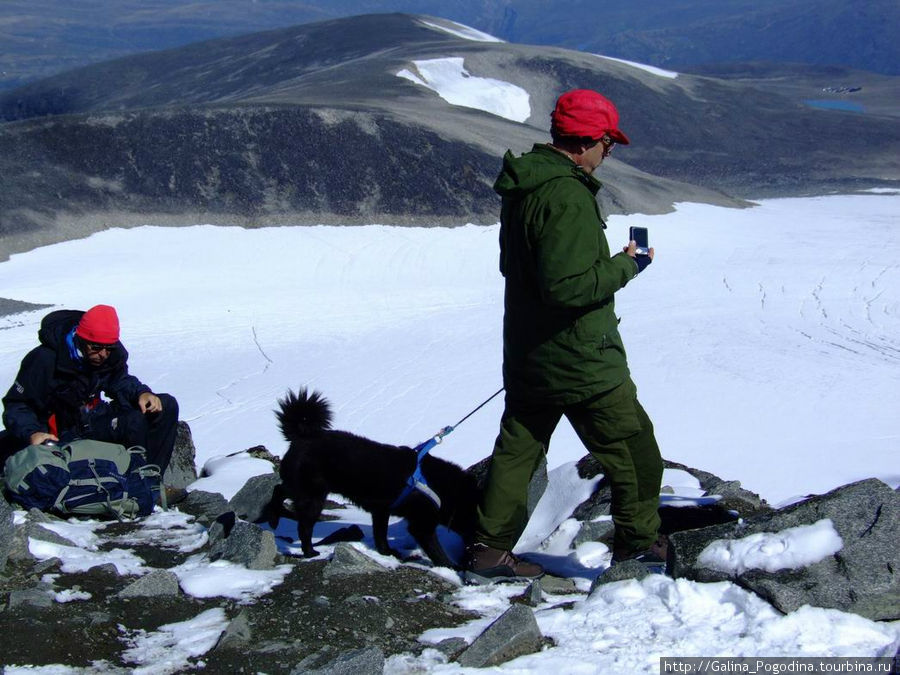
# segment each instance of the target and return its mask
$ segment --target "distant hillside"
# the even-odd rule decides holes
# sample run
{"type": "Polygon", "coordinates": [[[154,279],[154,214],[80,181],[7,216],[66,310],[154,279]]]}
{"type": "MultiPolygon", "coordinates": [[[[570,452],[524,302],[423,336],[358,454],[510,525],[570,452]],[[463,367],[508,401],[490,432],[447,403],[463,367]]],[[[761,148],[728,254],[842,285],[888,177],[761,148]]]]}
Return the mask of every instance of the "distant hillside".
{"type": "MultiPolygon", "coordinates": [[[[900,180],[900,128],[889,114],[816,109],[803,102],[821,93],[819,83],[768,76],[765,70],[726,73],[724,77],[677,75],[569,50],[465,39],[460,27],[434,18],[394,14],[361,16],[205,42],[167,51],[136,55],[72,71],[0,95],[0,169],[5,181],[0,196],[0,239],[8,252],[93,231],[113,224],[219,222],[255,225],[290,222],[496,222],[498,201],[491,187],[506,148],[521,152],[547,138],[549,112],[558,93],[573,87],[596,87],[617,102],[633,145],[618,150],[600,176],[609,186],[602,192],[603,207],[611,212],[663,213],[680,200],[737,205],[745,197],[813,193],[889,184],[900,180]],[[529,116],[522,122],[448,102],[434,91],[397,75],[403,69],[424,78],[416,63],[454,57],[465,67],[458,85],[489,77],[528,93],[529,116]]],[[[890,93],[891,78],[841,71],[828,74],[828,81],[843,82],[846,75],[890,93]]]]}
{"type": "Polygon", "coordinates": [[[560,46],[684,70],[698,64],[744,61],[789,62],[838,65],[885,74],[900,75],[900,4],[893,0],[648,0],[637,2],[626,0],[570,0],[563,4],[537,0],[231,0],[218,0],[214,3],[189,0],[4,0],[0,6],[0,89],[7,89],[75,67],[143,51],[166,49],[198,41],[366,13],[403,12],[439,16],[466,24],[513,42],[560,46]]]}

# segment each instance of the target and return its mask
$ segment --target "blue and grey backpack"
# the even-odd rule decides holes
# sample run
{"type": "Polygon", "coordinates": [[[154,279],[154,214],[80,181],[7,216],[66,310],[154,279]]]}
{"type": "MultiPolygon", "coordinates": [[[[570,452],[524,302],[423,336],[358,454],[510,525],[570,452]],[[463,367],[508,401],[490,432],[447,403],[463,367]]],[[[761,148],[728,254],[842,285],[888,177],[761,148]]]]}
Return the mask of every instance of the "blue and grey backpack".
{"type": "Polygon", "coordinates": [[[134,519],[151,513],[157,496],[161,489],[161,473],[158,466],[146,463],[144,449],[138,446],[130,448],[118,444],[84,439],[80,439],[64,445],[31,445],[7,458],[4,469],[4,484],[11,500],[24,507],[56,512],[60,515],[110,516],[120,520],[125,518],[134,519]]]}

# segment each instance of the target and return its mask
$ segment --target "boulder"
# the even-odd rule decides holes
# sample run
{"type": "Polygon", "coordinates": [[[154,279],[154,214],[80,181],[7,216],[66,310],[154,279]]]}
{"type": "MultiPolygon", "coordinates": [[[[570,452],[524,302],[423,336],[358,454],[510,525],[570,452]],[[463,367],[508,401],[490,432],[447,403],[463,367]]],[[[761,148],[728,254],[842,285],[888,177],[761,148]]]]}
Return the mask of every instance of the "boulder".
{"type": "Polygon", "coordinates": [[[274,473],[264,474],[251,477],[229,501],[229,507],[238,517],[251,522],[257,522],[266,512],[266,508],[271,500],[274,488],[280,483],[280,477],[274,473]]]}
{"type": "Polygon", "coordinates": [[[335,546],[332,558],[324,568],[323,573],[325,577],[375,573],[388,571],[387,569],[371,558],[347,543],[340,543],[335,546]]]}
{"type": "Polygon", "coordinates": [[[381,649],[371,646],[347,651],[335,655],[335,650],[326,647],[302,660],[291,673],[299,675],[383,675],[385,663],[385,656],[381,649]]]}
{"type": "Polygon", "coordinates": [[[163,484],[168,487],[185,488],[197,479],[195,463],[195,447],[190,429],[187,423],[183,421],[178,421],[175,444],[172,456],[163,476],[163,484]]]}
{"type": "MultiPolygon", "coordinates": [[[[806,604],[856,613],[874,620],[900,620],[900,548],[897,544],[897,533],[900,529],[900,495],[876,478],[854,483],[779,510],[763,512],[737,522],[672,534],[669,539],[670,569],[671,576],[703,581],[731,580],[761,596],[783,612],[790,612],[806,604]],[[832,552],[823,544],[824,553],[814,560],[808,560],[784,569],[767,569],[764,556],[749,569],[733,568],[716,562],[715,552],[723,547],[749,546],[761,537],[790,530],[794,534],[814,526],[827,533],[833,527],[831,540],[832,552]]],[[[783,536],[768,545],[762,543],[759,550],[772,556],[790,547],[790,539],[783,536]]]]}
{"type": "Polygon", "coordinates": [[[543,638],[532,610],[521,604],[514,605],[486,628],[458,658],[458,664],[464,667],[478,668],[496,666],[523,655],[539,651],[543,645],[543,638]]]}
{"type": "Polygon", "coordinates": [[[251,643],[253,635],[252,627],[249,618],[249,614],[248,610],[244,609],[233,619],[229,623],[216,645],[216,649],[240,649],[251,643]]]}
{"type": "Polygon", "coordinates": [[[201,490],[191,490],[185,499],[177,505],[178,510],[188,514],[194,516],[197,522],[205,525],[214,522],[222,514],[231,510],[227,501],[223,495],[219,493],[208,492],[201,490]]]}
{"type": "Polygon", "coordinates": [[[139,578],[121,590],[117,595],[122,598],[175,596],[180,592],[178,578],[174,573],[167,570],[154,570],[139,578]]]}
{"type": "Polygon", "coordinates": [[[611,566],[602,574],[593,580],[590,591],[592,594],[599,586],[620,581],[633,579],[639,581],[645,578],[651,573],[644,564],[636,560],[625,560],[611,566]]]}
{"type": "Polygon", "coordinates": [[[257,570],[273,569],[278,552],[274,537],[271,531],[265,530],[254,524],[239,520],[234,523],[233,527],[228,528],[218,520],[209,528],[210,545],[209,554],[212,561],[223,559],[257,570]]]}
{"type": "Polygon", "coordinates": [[[9,542],[8,561],[31,561],[35,559],[30,550],[29,540],[34,539],[54,544],[75,547],[76,543],[43,526],[60,519],[32,507],[27,513],[24,523],[16,527],[9,542]]]}

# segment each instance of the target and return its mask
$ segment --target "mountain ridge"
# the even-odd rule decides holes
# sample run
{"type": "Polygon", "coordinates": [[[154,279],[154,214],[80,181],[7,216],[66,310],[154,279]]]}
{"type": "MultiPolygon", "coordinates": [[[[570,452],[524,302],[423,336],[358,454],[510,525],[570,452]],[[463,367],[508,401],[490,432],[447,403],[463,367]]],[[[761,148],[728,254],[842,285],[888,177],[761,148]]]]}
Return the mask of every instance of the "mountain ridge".
{"type": "Polygon", "coordinates": [[[0,57],[0,89],[11,88],[75,67],[141,51],[171,48],[198,41],[368,13],[398,12],[439,16],[469,25],[508,41],[602,52],[608,55],[683,70],[711,62],[760,60],[842,65],[887,74],[900,75],[900,47],[894,37],[900,30],[900,8],[891,0],[870,0],[863,4],[847,0],[798,0],[787,5],[779,0],[679,0],[646,0],[640,4],[608,0],[601,11],[589,0],[567,2],[565,12],[554,12],[541,0],[460,0],[450,3],[433,0],[325,0],[246,2],[242,0],[218,0],[213,10],[209,3],[180,0],[81,0],[77,5],[61,0],[8,0],[0,5],[0,41],[10,47],[0,57]]]}
{"type": "Polygon", "coordinates": [[[802,105],[803,86],[786,94],[765,80],[685,75],[666,77],[640,66],[564,49],[463,39],[459,26],[434,17],[390,14],[361,16],[206,42],[177,49],[138,55],[71,71],[0,95],[0,169],[10,179],[0,201],[0,239],[8,252],[95,231],[113,223],[226,222],[250,226],[296,222],[375,222],[429,224],[496,222],[499,201],[490,188],[506,148],[520,153],[547,139],[549,112],[560,92],[577,86],[599,89],[616,101],[632,145],[617,151],[600,176],[608,186],[600,200],[607,212],[664,213],[680,200],[739,206],[752,197],[843,191],[893,184],[900,179],[900,131],[891,115],[818,110],[802,105]],[[528,92],[530,111],[524,124],[445,100],[438,91],[397,76],[420,61],[459,58],[465,69],[459,82],[489,77],[528,92]]]}

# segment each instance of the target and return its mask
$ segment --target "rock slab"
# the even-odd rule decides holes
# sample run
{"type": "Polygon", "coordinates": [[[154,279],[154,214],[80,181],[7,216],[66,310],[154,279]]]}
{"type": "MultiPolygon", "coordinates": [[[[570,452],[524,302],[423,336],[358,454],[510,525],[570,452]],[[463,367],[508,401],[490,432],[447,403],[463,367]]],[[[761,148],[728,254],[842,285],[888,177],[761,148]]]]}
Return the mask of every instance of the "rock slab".
{"type": "Polygon", "coordinates": [[[856,613],[873,620],[900,620],[900,547],[896,536],[900,529],[900,494],[878,479],[868,479],[847,485],[782,509],[760,514],[734,523],[670,534],[670,571],[673,576],[708,582],[731,580],[761,596],[783,612],[791,612],[806,604],[856,613]],[[814,525],[825,520],[829,520],[842,542],[840,550],[818,561],[799,568],[770,571],[758,569],[730,572],[714,569],[698,559],[711,542],[737,540],[761,533],[777,533],[788,529],[814,525]]]}

